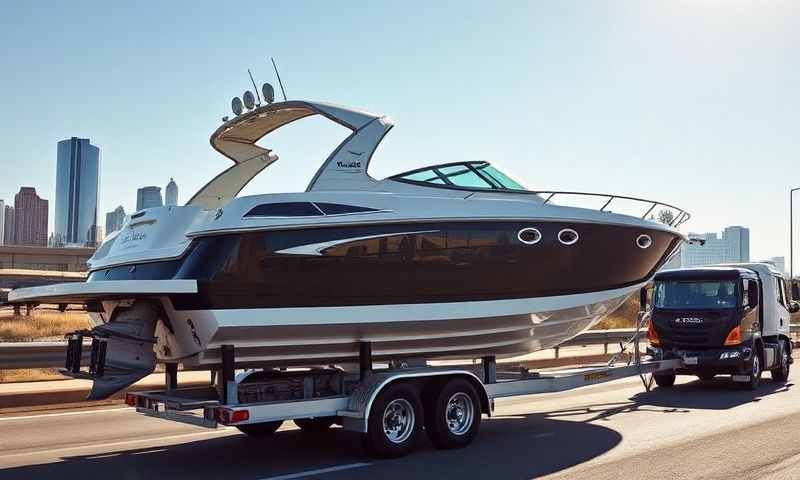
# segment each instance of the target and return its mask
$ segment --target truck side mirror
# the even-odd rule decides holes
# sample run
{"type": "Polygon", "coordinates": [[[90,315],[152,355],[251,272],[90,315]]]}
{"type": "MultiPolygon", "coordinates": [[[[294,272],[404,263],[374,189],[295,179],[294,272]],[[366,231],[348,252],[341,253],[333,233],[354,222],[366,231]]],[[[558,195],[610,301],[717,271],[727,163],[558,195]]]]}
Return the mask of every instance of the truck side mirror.
{"type": "Polygon", "coordinates": [[[647,288],[643,286],[640,290],[640,291],[639,299],[640,311],[647,311],[648,295],[647,288]]]}
{"type": "Polygon", "coordinates": [[[791,301],[790,305],[789,306],[789,312],[791,313],[795,313],[800,312],[800,304],[796,301],[791,301]]]}
{"type": "Polygon", "coordinates": [[[755,308],[759,303],[759,294],[758,283],[754,281],[750,281],[748,284],[748,308],[755,308]]]}
{"type": "Polygon", "coordinates": [[[791,287],[792,299],[796,300],[800,299],[800,289],[798,285],[798,281],[792,280],[791,283],[791,287]]]}

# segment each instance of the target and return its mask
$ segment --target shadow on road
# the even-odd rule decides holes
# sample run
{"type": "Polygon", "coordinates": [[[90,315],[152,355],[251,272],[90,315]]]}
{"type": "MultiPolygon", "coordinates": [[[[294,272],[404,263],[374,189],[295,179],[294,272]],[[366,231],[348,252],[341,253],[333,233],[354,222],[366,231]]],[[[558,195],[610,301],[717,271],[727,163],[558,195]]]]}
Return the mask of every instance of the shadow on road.
{"type": "Polygon", "coordinates": [[[480,433],[471,446],[461,450],[436,451],[423,434],[416,451],[408,457],[396,460],[376,461],[365,456],[358,434],[335,428],[320,434],[313,434],[292,430],[279,432],[272,437],[259,439],[236,435],[182,444],[149,448],[118,450],[95,455],[64,456],[56,463],[23,466],[0,470],[0,479],[58,478],[181,479],[231,478],[253,480],[359,462],[368,462],[372,465],[311,477],[328,479],[361,478],[367,479],[460,478],[532,478],[559,471],[595,458],[616,446],[622,440],[619,433],[603,426],[587,423],[548,419],[543,413],[519,416],[497,417],[482,423],[480,433]]]}

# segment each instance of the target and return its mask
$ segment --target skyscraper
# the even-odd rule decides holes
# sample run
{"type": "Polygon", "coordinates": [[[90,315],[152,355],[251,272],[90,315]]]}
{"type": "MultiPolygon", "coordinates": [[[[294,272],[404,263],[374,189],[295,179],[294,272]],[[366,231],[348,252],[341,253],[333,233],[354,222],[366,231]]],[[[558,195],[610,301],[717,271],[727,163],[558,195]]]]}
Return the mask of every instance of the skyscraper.
{"type": "Polygon", "coordinates": [[[690,233],[688,237],[701,239],[705,241],[704,245],[694,244],[686,244],[681,247],[681,266],[686,267],[692,266],[711,265],[723,263],[741,263],[750,261],[749,246],[749,229],[739,226],[732,226],[724,229],[720,238],[716,232],[701,234],[690,233]]]}
{"type": "Polygon", "coordinates": [[[4,201],[0,199],[0,245],[4,244],[5,219],[5,214],[4,201]]]}
{"type": "Polygon", "coordinates": [[[14,230],[14,244],[21,245],[26,245],[47,246],[48,238],[47,230],[48,228],[48,201],[39,197],[34,187],[21,187],[20,191],[15,195],[14,218],[14,222],[15,226],[14,230]]]}
{"type": "Polygon", "coordinates": [[[137,190],[137,205],[136,210],[138,211],[147,208],[158,207],[163,206],[163,203],[161,195],[161,188],[156,186],[146,186],[137,190]]]}
{"type": "Polygon", "coordinates": [[[3,212],[4,222],[3,239],[3,243],[7,245],[13,245],[15,242],[15,217],[14,206],[6,205],[3,212]]]}
{"type": "Polygon", "coordinates": [[[55,213],[55,240],[56,245],[65,244],[93,245],[97,243],[98,211],[98,198],[100,149],[90,144],[90,139],[72,138],[58,142],[57,159],[55,213]]]}
{"type": "Polygon", "coordinates": [[[108,235],[115,231],[119,230],[122,226],[125,218],[125,211],[122,206],[118,206],[114,211],[106,213],[105,230],[105,234],[108,235]]]}
{"type": "Polygon", "coordinates": [[[178,202],[178,187],[173,178],[170,178],[170,181],[167,185],[165,189],[165,205],[170,206],[176,206],[178,202]]]}

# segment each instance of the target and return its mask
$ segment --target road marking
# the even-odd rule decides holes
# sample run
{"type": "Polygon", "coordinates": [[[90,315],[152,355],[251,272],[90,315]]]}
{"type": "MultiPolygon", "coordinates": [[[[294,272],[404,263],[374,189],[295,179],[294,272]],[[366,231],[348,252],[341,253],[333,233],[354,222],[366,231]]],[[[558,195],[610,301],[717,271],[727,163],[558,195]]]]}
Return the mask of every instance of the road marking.
{"type": "MultiPolygon", "coordinates": [[[[198,432],[158,437],[154,437],[108,443],[98,443],[52,449],[8,454],[0,455],[0,459],[24,456],[30,456],[55,453],[76,450],[88,449],[101,447],[106,448],[114,447],[132,444],[150,442],[155,442],[169,440],[174,440],[223,433],[229,433],[234,428],[222,428],[224,429],[205,432],[198,432]]],[[[113,452],[99,454],[101,455],[112,454],[113,452]]],[[[218,435],[222,437],[228,435],[218,435]]]]}
{"type": "Polygon", "coordinates": [[[134,410],[124,407],[119,407],[117,408],[102,409],[81,411],[56,413],[36,415],[9,417],[0,417],[0,422],[7,421],[29,419],[34,419],[63,416],[86,415],[90,414],[108,412],[113,412],[132,411],[134,410]]]}
{"type": "Polygon", "coordinates": [[[349,464],[308,471],[265,478],[260,480],[288,480],[301,478],[309,476],[335,472],[350,469],[364,467],[372,464],[369,463],[352,463],[354,464],[349,464]]]}
{"type": "Polygon", "coordinates": [[[543,438],[553,436],[556,434],[553,432],[543,432],[545,433],[541,433],[534,435],[534,438],[543,438]]]}

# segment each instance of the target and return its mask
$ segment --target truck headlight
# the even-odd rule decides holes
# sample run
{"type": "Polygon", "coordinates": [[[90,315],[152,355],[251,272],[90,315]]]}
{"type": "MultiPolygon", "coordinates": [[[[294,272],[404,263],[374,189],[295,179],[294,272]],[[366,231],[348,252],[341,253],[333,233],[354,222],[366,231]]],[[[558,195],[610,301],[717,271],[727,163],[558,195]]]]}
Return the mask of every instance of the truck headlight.
{"type": "Polygon", "coordinates": [[[722,352],[719,357],[722,361],[722,359],[731,359],[738,358],[742,355],[740,351],[726,351],[728,352],[722,352]]]}

